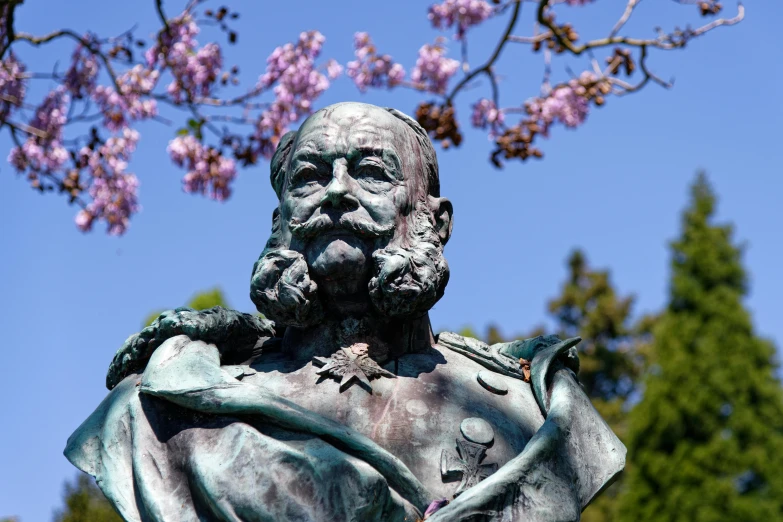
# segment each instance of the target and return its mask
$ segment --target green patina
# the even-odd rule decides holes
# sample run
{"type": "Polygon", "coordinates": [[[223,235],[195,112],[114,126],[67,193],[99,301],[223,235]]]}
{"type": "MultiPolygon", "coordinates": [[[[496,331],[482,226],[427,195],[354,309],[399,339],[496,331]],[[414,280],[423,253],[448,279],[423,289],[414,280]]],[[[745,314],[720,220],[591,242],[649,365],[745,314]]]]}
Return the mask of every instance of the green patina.
{"type": "Polygon", "coordinates": [[[424,130],[415,122],[397,111],[347,102],[318,111],[297,132],[284,136],[271,163],[271,182],[281,202],[273,215],[272,234],[252,272],[251,298],[267,319],[218,307],[202,311],[183,309],[165,312],[148,327],[129,338],[115,356],[107,376],[109,395],[69,440],[65,455],[79,468],[91,474],[126,521],[277,520],[447,521],[490,520],[578,520],[581,510],[622,471],[626,450],[594,409],[578,383],[577,338],[562,340],[551,336],[491,345],[452,333],[433,335],[427,312],[442,297],[450,274],[442,252],[452,230],[452,205],[440,195],[437,160],[424,130]],[[362,370],[351,387],[340,383],[339,365],[362,370]]]}

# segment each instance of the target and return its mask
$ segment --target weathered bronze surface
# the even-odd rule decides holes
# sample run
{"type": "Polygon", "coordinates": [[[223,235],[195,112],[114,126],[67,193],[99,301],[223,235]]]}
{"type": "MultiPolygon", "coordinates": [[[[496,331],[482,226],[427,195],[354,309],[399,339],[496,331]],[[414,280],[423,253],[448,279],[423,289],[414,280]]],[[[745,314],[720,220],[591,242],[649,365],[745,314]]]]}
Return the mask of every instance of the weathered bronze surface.
{"type": "Polygon", "coordinates": [[[182,308],[164,313],[149,327],[129,338],[116,355],[106,378],[111,393],[70,438],[64,454],[78,467],[94,476],[105,494],[127,521],[411,521],[578,520],[582,508],[624,468],[625,448],[598,415],[578,385],[577,339],[542,337],[492,346],[448,332],[433,336],[427,312],[442,297],[450,274],[442,251],[452,232],[452,204],[441,196],[435,151],[421,126],[396,110],[345,102],[318,111],[281,140],[271,164],[271,181],[280,203],[273,215],[272,234],[252,272],[251,297],[265,318],[218,308],[200,312],[182,308]]]}

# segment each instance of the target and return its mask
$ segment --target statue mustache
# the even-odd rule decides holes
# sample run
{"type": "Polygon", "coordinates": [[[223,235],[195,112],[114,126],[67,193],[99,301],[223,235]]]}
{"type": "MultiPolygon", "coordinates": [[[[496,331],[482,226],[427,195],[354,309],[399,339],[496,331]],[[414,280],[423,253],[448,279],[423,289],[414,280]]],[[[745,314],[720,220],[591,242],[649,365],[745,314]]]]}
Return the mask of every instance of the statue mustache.
{"type": "Polygon", "coordinates": [[[393,224],[389,225],[380,225],[370,221],[357,219],[352,214],[344,214],[340,216],[339,220],[335,222],[331,217],[325,214],[321,214],[301,223],[292,220],[289,225],[292,235],[300,239],[310,239],[323,232],[336,229],[342,229],[352,232],[361,237],[377,238],[387,236],[392,234],[395,228],[393,224]]]}

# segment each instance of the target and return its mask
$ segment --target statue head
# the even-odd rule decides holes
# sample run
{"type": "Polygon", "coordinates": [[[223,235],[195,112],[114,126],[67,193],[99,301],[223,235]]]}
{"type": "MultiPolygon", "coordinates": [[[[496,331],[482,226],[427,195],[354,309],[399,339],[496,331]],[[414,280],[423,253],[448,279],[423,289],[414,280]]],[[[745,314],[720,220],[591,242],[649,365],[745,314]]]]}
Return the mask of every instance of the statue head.
{"type": "Polygon", "coordinates": [[[372,314],[382,318],[419,318],[442,297],[450,273],[442,251],[451,234],[452,206],[440,193],[437,157],[425,130],[414,120],[396,110],[360,103],[339,103],[312,114],[299,129],[283,136],[271,161],[271,182],[280,202],[273,214],[272,234],[252,271],[251,296],[259,311],[280,325],[302,327],[314,325],[329,317],[340,318],[372,314]]]}

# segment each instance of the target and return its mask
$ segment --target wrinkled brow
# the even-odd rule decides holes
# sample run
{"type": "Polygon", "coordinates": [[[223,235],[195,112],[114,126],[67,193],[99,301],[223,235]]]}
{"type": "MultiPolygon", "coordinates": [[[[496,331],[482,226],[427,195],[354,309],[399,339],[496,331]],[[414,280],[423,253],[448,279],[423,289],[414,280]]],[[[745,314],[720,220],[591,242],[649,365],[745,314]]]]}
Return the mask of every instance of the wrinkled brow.
{"type": "Polygon", "coordinates": [[[345,157],[351,162],[355,162],[366,157],[378,157],[384,162],[397,179],[402,180],[403,176],[401,169],[401,162],[397,153],[394,149],[382,147],[352,147],[346,155],[338,152],[329,153],[322,151],[318,151],[307,143],[298,149],[291,158],[291,162],[306,161],[318,165],[328,166],[335,159],[341,157],[345,157]]]}
{"type": "Polygon", "coordinates": [[[291,158],[292,163],[296,161],[306,161],[317,164],[329,164],[327,154],[306,146],[298,149],[291,158]]]}

